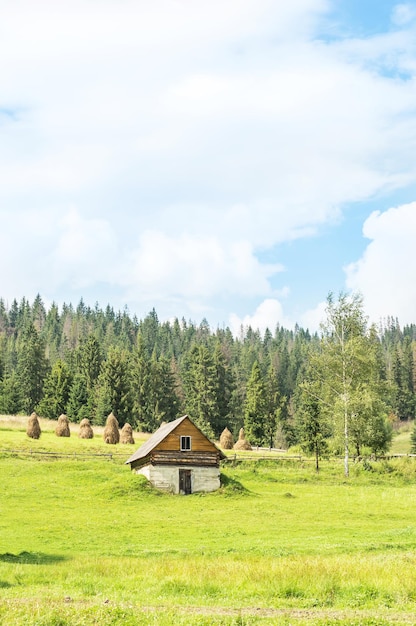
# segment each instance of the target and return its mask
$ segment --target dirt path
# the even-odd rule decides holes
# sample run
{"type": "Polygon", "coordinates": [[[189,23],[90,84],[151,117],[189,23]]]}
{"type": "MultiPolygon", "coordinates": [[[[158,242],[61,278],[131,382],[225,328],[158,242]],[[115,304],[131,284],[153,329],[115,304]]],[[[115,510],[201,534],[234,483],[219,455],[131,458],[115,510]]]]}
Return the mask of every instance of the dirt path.
{"type": "MultiPolygon", "coordinates": [[[[222,617],[243,618],[274,619],[276,624],[285,623],[292,626],[319,623],[321,626],[326,623],[345,625],[357,625],[369,623],[376,625],[386,623],[398,626],[416,626],[416,616],[414,612],[402,611],[387,608],[358,610],[350,609],[317,609],[247,607],[243,608],[223,607],[211,607],[161,606],[140,606],[132,604],[113,602],[109,598],[99,603],[92,601],[76,601],[69,597],[65,597],[61,602],[51,601],[48,605],[47,609],[59,609],[63,605],[77,612],[83,609],[100,608],[105,605],[110,609],[120,609],[145,614],[160,614],[173,612],[177,615],[221,618],[222,617]]],[[[39,611],[39,604],[31,598],[8,599],[1,604],[3,608],[8,605],[12,611],[18,606],[36,604],[39,611]]]]}

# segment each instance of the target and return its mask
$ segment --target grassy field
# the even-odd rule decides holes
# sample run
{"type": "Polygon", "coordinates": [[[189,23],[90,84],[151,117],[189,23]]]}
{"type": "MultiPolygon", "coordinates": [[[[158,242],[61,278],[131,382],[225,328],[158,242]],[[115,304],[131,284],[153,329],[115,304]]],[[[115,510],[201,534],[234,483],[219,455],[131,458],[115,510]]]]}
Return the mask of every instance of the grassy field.
{"type": "Polygon", "coordinates": [[[229,464],[222,468],[223,486],[217,493],[184,497],[154,492],[140,476],[133,475],[124,462],[142,440],[138,434],[136,446],[107,446],[98,432],[93,440],[79,440],[74,431],[70,439],[57,438],[52,431],[55,424],[42,423],[43,433],[38,442],[27,438],[22,420],[1,419],[0,424],[0,623],[14,626],[159,625],[344,624],[359,625],[416,624],[416,460],[406,458],[392,461],[352,464],[350,479],[343,478],[342,462],[325,462],[318,476],[311,462],[275,460],[229,464]],[[56,458],[36,452],[60,453],[56,458]]]}
{"type": "Polygon", "coordinates": [[[413,428],[413,422],[404,423],[396,433],[393,439],[392,444],[390,451],[393,454],[409,454],[411,447],[411,442],[410,440],[413,428]]]}

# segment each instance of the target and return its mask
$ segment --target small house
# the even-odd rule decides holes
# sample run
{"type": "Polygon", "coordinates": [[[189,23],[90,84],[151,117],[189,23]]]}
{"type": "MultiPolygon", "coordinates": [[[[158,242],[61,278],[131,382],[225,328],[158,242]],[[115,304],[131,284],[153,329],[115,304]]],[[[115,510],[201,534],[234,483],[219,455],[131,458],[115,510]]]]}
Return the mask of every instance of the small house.
{"type": "Polygon", "coordinates": [[[219,465],[221,460],[227,457],[208,439],[194,423],[186,415],[163,425],[125,462],[130,465],[132,470],[145,476],[154,487],[177,494],[188,494],[196,492],[209,492],[214,491],[220,487],[220,478],[219,465]]]}

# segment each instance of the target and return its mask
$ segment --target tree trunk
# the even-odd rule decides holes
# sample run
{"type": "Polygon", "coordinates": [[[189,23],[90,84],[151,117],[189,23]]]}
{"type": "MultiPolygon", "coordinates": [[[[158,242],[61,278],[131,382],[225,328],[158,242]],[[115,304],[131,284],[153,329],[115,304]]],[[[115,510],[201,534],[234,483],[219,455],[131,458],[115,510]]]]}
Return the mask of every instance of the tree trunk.
{"type": "Polygon", "coordinates": [[[346,477],[349,477],[349,443],[348,439],[349,435],[348,430],[348,411],[345,403],[344,410],[344,442],[345,446],[344,467],[344,473],[346,477]]]}

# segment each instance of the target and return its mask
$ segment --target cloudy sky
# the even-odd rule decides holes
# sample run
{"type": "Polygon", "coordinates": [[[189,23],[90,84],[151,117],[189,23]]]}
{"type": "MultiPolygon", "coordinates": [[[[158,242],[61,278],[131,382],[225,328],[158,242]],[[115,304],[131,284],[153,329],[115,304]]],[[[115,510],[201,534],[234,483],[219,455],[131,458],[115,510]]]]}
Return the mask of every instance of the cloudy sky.
{"type": "Polygon", "coordinates": [[[160,320],[176,317],[237,329],[242,324],[274,328],[276,324],[317,328],[328,292],[361,291],[371,321],[396,315],[402,325],[416,321],[416,2],[397,3],[385,0],[209,0],[0,0],[0,295],[9,305],[14,298],[33,298],[39,292],[46,304],[68,302],[125,308],[143,318],[154,306],[160,320]]]}

